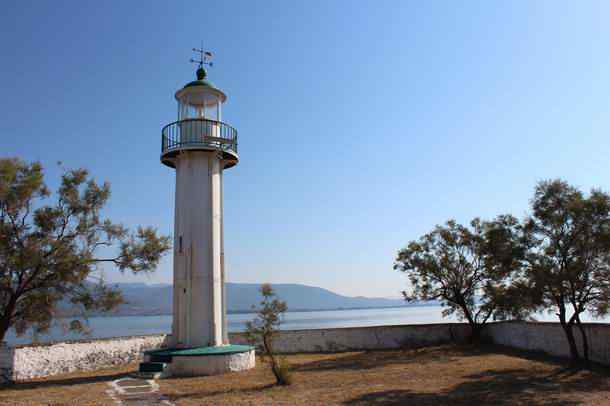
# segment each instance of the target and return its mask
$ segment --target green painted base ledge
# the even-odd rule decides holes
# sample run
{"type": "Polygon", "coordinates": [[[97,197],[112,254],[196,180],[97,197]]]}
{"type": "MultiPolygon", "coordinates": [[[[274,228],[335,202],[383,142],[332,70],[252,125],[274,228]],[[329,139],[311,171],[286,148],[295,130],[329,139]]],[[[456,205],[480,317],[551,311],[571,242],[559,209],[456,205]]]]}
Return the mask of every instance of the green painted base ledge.
{"type": "Polygon", "coordinates": [[[145,351],[146,355],[154,356],[155,358],[160,357],[167,357],[169,358],[179,356],[204,356],[223,355],[247,352],[253,350],[254,347],[246,345],[234,345],[229,345],[186,348],[173,348],[145,351]]]}

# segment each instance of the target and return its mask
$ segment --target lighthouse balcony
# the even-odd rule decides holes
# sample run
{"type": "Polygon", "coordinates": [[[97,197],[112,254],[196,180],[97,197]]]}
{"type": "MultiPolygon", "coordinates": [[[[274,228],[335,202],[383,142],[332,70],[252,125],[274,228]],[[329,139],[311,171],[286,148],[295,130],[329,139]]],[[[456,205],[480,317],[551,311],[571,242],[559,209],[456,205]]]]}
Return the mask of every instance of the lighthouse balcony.
{"type": "Polygon", "coordinates": [[[221,153],[225,168],[231,167],[237,164],[238,160],[237,149],[237,131],[229,125],[220,121],[212,120],[204,118],[187,118],[189,119],[180,120],[167,125],[162,130],[162,145],[161,160],[163,164],[171,167],[175,167],[175,158],[183,151],[201,150],[208,151],[217,151],[221,153]]]}

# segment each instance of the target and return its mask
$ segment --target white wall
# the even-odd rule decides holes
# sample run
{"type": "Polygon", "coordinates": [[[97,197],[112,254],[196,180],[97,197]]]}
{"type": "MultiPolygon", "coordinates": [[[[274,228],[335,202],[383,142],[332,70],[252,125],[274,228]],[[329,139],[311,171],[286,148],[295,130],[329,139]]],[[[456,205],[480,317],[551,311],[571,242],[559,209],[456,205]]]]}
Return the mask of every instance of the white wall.
{"type": "MultiPolygon", "coordinates": [[[[14,348],[0,345],[0,375],[16,381],[77,371],[98,369],[133,362],[140,359],[144,350],[167,346],[168,336],[164,335],[145,336],[127,337],[38,345],[20,346],[14,348]]],[[[274,340],[275,350],[281,353],[331,352],[412,348],[455,342],[465,342],[469,334],[469,326],[461,323],[406,325],[281,331],[274,340]]],[[[569,357],[569,349],[562,329],[558,323],[538,323],[501,322],[489,324],[483,332],[484,336],[495,343],[524,350],[542,351],[554,356],[569,357]]],[[[586,324],[591,350],[591,360],[610,366],[610,324],[586,324]]],[[[247,344],[242,333],[232,333],[229,338],[233,344],[247,344]]],[[[575,334],[580,347],[580,336],[575,334]]]]}
{"type": "MultiPolygon", "coordinates": [[[[338,328],[303,330],[289,330],[281,331],[274,339],[274,349],[280,353],[298,353],[331,352],[384,349],[413,348],[452,342],[463,342],[468,337],[469,329],[466,324],[448,323],[446,324],[405,325],[344,328],[338,328]]],[[[230,336],[232,344],[248,344],[242,334],[234,334],[230,336]]]]}
{"type": "MultiPolygon", "coordinates": [[[[32,345],[13,348],[0,346],[0,371],[4,366],[6,375],[16,381],[77,371],[93,370],[133,362],[141,359],[142,351],[166,346],[170,340],[169,336],[163,335],[142,336],[57,343],[50,345],[32,345]]],[[[464,340],[468,333],[468,327],[463,324],[432,324],[430,325],[409,325],[327,329],[282,331],[275,340],[276,351],[284,353],[315,352],[329,352],[376,349],[412,348],[464,340]]],[[[232,344],[247,344],[242,333],[233,333],[228,336],[232,344]]]]}
{"type": "Polygon", "coordinates": [[[118,365],[127,364],[141,359],[142,351],[161,347],[166,341],[166,335],[150,335],[96,340],[56,343],[49,345],[32,345],[13,348],[0,345],[0,369],[4,368],[4,379],[17,381],[78,371],[94,370],[118,365]]]}
{"type": "MultiPolygon", "coordinates": [[[[570,357],[569,346],[564,332],[559,323],[544,322],[538,323],[511,322],[492,323],[485,328],[483,334],[494,343],[520,349],[544,352],[551,355],[561,357],[570,357]]],[[[590,350],[590,360],[610,366],[610,324],[594,323],[585,324],[590,350]]],[[[582,342],[580,332],[574,326],[574,333],[579,350],[582,357],[582,342]]]]}

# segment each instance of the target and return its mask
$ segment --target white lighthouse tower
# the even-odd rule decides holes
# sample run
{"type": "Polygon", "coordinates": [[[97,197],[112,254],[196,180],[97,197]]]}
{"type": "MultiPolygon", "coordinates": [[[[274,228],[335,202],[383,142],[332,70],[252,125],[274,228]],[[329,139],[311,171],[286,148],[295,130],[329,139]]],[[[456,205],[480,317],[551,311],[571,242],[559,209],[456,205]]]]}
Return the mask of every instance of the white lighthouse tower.
{"type": "Polygon", "coordinates": [[[224,285],[225,275],[223,245],[223,171],[237,164],[237,131],[222,121],[221,107],[228,97],[208,81],[204,64],[209,62],[206,52],[202,51],[202,57],[197,73],[197,80],[190,82],[176,92],[175,97],[178,104],[178,120],[164,127],[162,131],[162,146],[161,163],[176,169],[174,244],[174,275],[172,344],[177,347],[214,346],[228,344],[226,325],[226,305],[224,285]]]}
{"type": "Polygon", "coordinates": [[[237,131],[222,120],[222,106],[227,100],[226,94],[207,80],[206,65],[210,65],[211,53],[200,49],[193,49],[202,55],[197,62],[196,80],[188,83],[174,94],[178,105],[178,116],[176,121],[165,126],[162,130],[161,163],[175,169],[176,176],[175,199],[173,286],[173,316],[172,333],[168,349],[161,352],[149,352],[145,369],[168,369],[169,375],[194,375],[220,373],[231,370],[246,369],[254,365],[254,350],[248,346],[229,345],[227,329],[223,232],[223,171],[238,164],[237,141],[237,131]]]}

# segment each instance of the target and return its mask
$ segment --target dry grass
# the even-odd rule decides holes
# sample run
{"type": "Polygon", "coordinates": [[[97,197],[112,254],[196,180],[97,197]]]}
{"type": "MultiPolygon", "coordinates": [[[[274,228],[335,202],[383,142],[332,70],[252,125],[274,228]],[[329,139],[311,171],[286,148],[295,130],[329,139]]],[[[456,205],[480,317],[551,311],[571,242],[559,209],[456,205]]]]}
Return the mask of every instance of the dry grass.
{"type": "Polygon", "coordinates": [[[137,369],[137,363],[124,366],[89,372],[74,373],[47,378],[1,387],[0,385],[0,405],[47,405],[51,406],[70,405],[114,405],[106,393],[109,388],[108,382],[118,379],[137,369]]]}
{"type": "MultiPolygon", "coordinates": [[[[254,370],[211,377],[168,379],[159,381],[162,392],[178,405],[200,405],[205,404],[224,405],[247,404],[257,405],[334,404],[355,404],[466,405],[486,404],[499,405],[527,404],[550,405],[557,404],[566,405],[579,404],[610,405],[610,370],[596,367],[593,371],[565,369],[565,361],[558,362],[548,357],[496,347],[474,349],[467,347],[442,346],[417,350],[362,352],[334,354],[307,354],[287,356],[288,361],[293,365],[294,385],[287,387],[273,386],[274,378],[266,365],[259,363],[254,370]]],[[[17,385],[0,391],[0,404],[112,404],[105,392],[109,380],[115,379],[130,368],[91,375],[82,375],[17,385]]]]}

